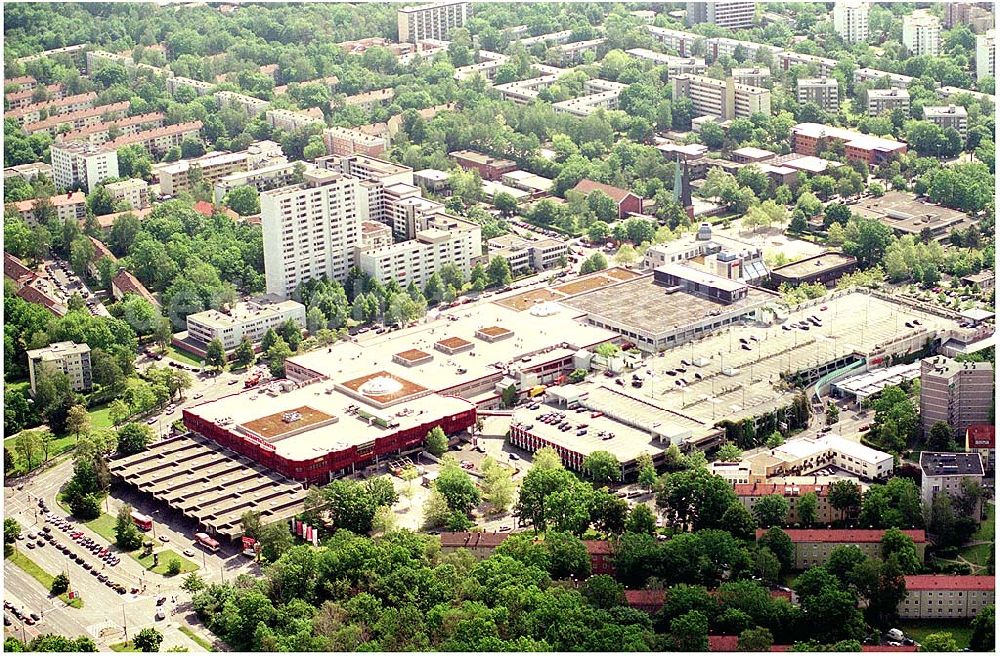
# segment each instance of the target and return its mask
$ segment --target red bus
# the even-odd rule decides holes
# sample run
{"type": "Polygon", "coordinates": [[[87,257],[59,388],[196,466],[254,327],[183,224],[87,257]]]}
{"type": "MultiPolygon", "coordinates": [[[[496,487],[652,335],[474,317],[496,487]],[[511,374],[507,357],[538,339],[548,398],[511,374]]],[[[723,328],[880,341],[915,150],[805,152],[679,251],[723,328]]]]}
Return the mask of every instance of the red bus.
{"type": "Polygon", "coordinates": [[[133,510],[131,513],[131,519],[138,528],[144,531],[148,531],[152,530],[153,519],[150,517],[133,510]]]}
{"type": "Polygon", "coordinates": [[[195,538],[198,543],[206,549],[212,552],[217,552],[220,546],[219,542],[214,539],[206,533],[199,532],[195,534],[195,538]]]}

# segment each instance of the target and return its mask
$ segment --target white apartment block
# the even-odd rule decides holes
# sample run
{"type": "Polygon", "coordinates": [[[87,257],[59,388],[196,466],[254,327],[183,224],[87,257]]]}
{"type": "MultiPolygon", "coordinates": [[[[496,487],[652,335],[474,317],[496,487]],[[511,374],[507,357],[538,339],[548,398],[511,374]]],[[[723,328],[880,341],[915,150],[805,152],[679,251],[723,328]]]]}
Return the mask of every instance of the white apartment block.
{"type": "Polygon", "coordinates": [[[921,500],[929,507],[938,493],[946,493],[953,498],[962,496],[962,480],[969,479],[981,483],[984,475],[983,463],[978,453],[974,452],[921,452],[919,460],[922,473],[921,484],[921,500]]]}
{"type": "Polygon", "coordinates": [[[354,261],[354,248],[360,243],[361,221],[369,218],[359,213],[359,199],[363,193],[360,181],[337,172],[325,170],[313,170],[303,173],[304,183],[264,192],[260,197],[267,293],[288,298],[299,283],[323,277],[344,282],[354,261]]]}
{"type": "Polygon", "coordinates": [[[115,178],[119,176],[117,152],[112,149],[93,146],[84,142],[53,143],[50,148],[53,181],[57,188],[67,189],[79,188],[89,192],[91,188],[109,178],[115,178]]]}
{"type": "Polygon", "coordinates": [[[959,132],[963,139],[966,138],[968,117],[967,111],[962,105],[950,105],[946,106],[923,106],[923,120],[932,122],[937,125],[943,130],[949,127],[953,128],[959,132]]]}
{"type": "Polygon", "coordinates": [[[393,243],[392,229],[387,225],[376,221],[363,221],[361,229],[361,243],[357,250],[357,254],[368,250],[391,246],[393,243]]]}
{"type": "Polygon", "coordinates": [[[839,62],[835,59],[825,58],[807,54],[788,51],[782,51],[776,54],[776,58],[782,69],[787,70],[792,66],[798,64],[811,67],[815,65],[816,71],[815,75],[824,76],[829,76],[839,62]]]}
{"type": "Polygon", "coordinates": [[[183,87],[190,87],[199,96],[203,96],[211,94],[215,88],[216,84],[212,82],[206,82],[178,76],[170,77],[166,80],[166,87],[169,93],[174,94],[183,87]]]}
{"type": "Polygon", "coordinates": [[[979,80],[988,77],[993,78],[995,75],[995,29],[990,29],[984,34],[976,36],[976,79],[979,80]]]}
{"type": "Polygon", "coordinates": [[[482,255],[481,232],[479,226],[442,213],[430,218],[425,228],[417,232],[414,239],[359,253],[359,265],[362,270],[384,284],[395,279],[403,288],[412,282],[422,288],[433,273],[448,263],[453,265],[467,277],[471,274],[472,263],[482,255]]]}
{"type": "MultiPolygon", "coordinates": [[[[69,220],[82,221],[86,218],[87,211],[86,196],[83,192],[78,191],[69,193],[52,196],[49,200],[55,210],[58,220],[62,223],[69,220]]],[[[21,218],[30,227],[34,227],[38,223],[35,211],[38,202],[35,198],[18,202],[7,205],[12,206],[21,218]]]]}
{"type": "Polygon", "coordinates": [[[74,391],[82,391],[89,390],[92,386],[90,347],[86,344],[77,344],[71,341],[50,343],[47,347],[27,351],[30,387],[33,394],[36,389],[36,382],[43,370],[64,372],[68,377],[71,387],[74,391]]]}
{"type": "Polygon", "coordinates": [[[834,26],[835,31],[849,44],[861,43],[868,39],[868,18],[869,8],[866,2],[859,0],[840,0],[835,3],[833,12],[834,26]]]}
{"type": "Polygon", "coordinates": [[[272,128],[280,129],[290,132],[315,124],[325,125],[320,111],[319,116],[302,111],[295,111],[283,109],[273,109],[265,111],[265,115],[268,123],[272,128]]]}
{"type": "Polygon", "coordinates": [[[65,96],[59,99],[41,103],[31,103],[25,104],[18,108],[5,112],[4,117],[13,119],[22,125],[40,121],[43,111],[50,117],[86,109],[92,107],[97,98],[97,94],[92,92],[70,96],[65,96]]]}
{"type": "Polygon", "coordinates": [[[185,138],[198,138],[202,125],[201,121],[197,120],[192,122],[168,125],[163,127],[147,130],[132,134],[123,135],[109,142],[105,146],[110,149],[116,150],[130,145],[137,144],[141,145],[155,157],[160,157],[174,146],[180,146],[185,138]]]}
{"type": "Polygon", "coordinates": [[[230,91],[219,91],[215,93],[215,98],[221,109],[237,108],[244,111],[251,117],[255,117],[265,112],[270,105],[269,101],[256,98],[251,96],[230,91]]]}
{"type": "Polygon", "coordinates": [[[429,4],[401,8],[397,12],[398,38],[400,42],[416,43],[426,39],[447,40],[450,31],[455,28],[463,27],[471,16],[472,11],[471,3],[461,0],[446,0],[429,4]]]}
{"type": "Polygon", "coordinates": [[[895,88],[889,89],[870,89],[866,91],[867,103],[867,112],[869,116],[877,116],[885,112],[891,112],[896,109],[901,109],[908,117],[910,106],[910,97],[907,89],[895,88]]]}
{"type": "Polygon", "coordinates": [[[797,81],[797,100],[800,104],[808,102],[813,102],[827,112],[837,112],[839,108],[839,85],[836,78],[819,78],[809,79],[800,77],[797,81]]]}
{"type": "Polygon", "coordinates": [[[389,145],[385,138],[367,134],[358,128],[332,127],[323,131],[323,140],[326,147],[327,154],[343,156],[361,154],[377,157],[386,151],[389,145]]]}
{"type": "Polygon", "coordinates": [[[148,183],[141,179],[130,179],[107,184],[105,187],[113,200],[122,200],[128,203],[132,209],[140,209],[145,207],[148,202],[148,183]]]}
{"type": "Polygon", "coordinates": [[[690,57],[692,54],[692,48],[695,41],[703,38],[696,34],[680,30],[659,27],[649,24],[646,28],[655,41],[661,45],[667,50],[676,52],[682,57],[690,57]]]}
{"type": "Polygon", "coordinates": [[[476,75],[480,75],[486,79],[492,81],[495,77],[497,70],[502,66],[508,62],[509,58],[504,54],[483,50],[479,50],[477,56],[477,63],[466,66],[455,68],[454,79],[460,81],[471,78],[476,75]]]}
{"type": "Polygon", "coordinates": [[[131,56],[117,53],[113,53],[101,50],[93,50],[86,53],[86,66],[87,74],[91,75],[108,64],[120,64],[127,67],[135,64],[131,56]]]}
{"type": "Polygon", "coordinates": [[[188,315],[186,319],[188,336],[205,345],[218,338],[227,352],[234,350],[246,338],[255,344],[259,342],[268,329],[278,330],[287,320],[291,319],[304,329],[306,322],[306,309],[304,305],[292,300],[283,300],[277,297],[266,296],[256,299],[237,303],[219,310],[209,310],[188,315]]]}
{"type": "Polygon", "coordinates": [[[685,24],[691,26],[703,23],[708,23],[731,29],[740,29],[752,27],[755,9],[755,2],[742,0],[719,0],[717,1],[698,1],[686,3],[687,9],[685,24]]]}
{"type": "Polygon", "coordinates": [[[853,76],[854,85],[864,82],[875,82],[883,80],[887,80],[891,86],[907,87],[915,78],[901,74],[896,74],[875,69],[865,68],[859,68],[854,71],[853,76]]]}
{"type": "Polygon", "coordinates": [[[697,114],[714,116],[722,120],[746,117],[758,112],[770,115],[770,90],[746,85],[736,84],[732,77],[722,80],[696,75],[680,75],[673,78],[673,90],[675,98],[684,97],[690,98],[697,114]]]}
{"type": "Polygon", "coordinates": [[[925,55],[938,56],[940,51],[940,39],[941,25],[939,19],[924,10],[918,10],[903,18],[903,44],[911,54],[916,56],[925,55]]]}

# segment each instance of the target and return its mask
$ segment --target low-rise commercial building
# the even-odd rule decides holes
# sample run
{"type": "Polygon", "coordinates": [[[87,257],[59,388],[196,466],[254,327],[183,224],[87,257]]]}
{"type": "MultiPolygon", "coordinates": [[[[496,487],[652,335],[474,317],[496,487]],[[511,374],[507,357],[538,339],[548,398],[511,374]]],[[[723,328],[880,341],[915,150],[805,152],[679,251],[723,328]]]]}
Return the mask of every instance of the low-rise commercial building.
{"type": "MultiPolygon", "coordinates": [[[[868,557],[881,560],[881,543],[885,530],[875,529],[785,529],[784,532],[791,538],[794,548],[793,569],[803,571],[815,566],[824,565],[829,559],[831,552],[839,546],[856,546],[868,557]]],[[[919,561],[922,563],[927,542],[924,530],[901,530],[913,540],[919,561]]],[[[767,531],[763,529],[757,529],[758,539],[767,531]]]]}
{"type": "Polygon", "coordinates": [[[991,575],[964,575],[933,574],[929,575],[908,575],[904,577],[907,596],[898,604],[897,612],[900,618],[907,620],[948,619],[973,619],[985,606],[995,604],[995,577],[991,575]]]}
{"type": "Polygon", "coordinates": [[[71,341],[50,343],[47,347],[27,351],[30,388],[33,394],[36,390],[36,384],[44,372],[62,372],[68,377],[71,388],[78,392],[89,390],[92,386],[92,378],[90,348],[87,344],[77,344],[71,341]]]}
{"type": "Polygon", "coordinates": [[[857,266],[857,259],[840,252],[829,251],[813,256],[775,268],[770,272],[774,285],[779,286],[783,283],[793,286],[797,286],[806,283],[820,283],[826,285],[834,284],[840,277],[855,270],[857,266]]]}
{"type": "Polygon", "coordinates": [[[552,186],[554,180],[530,173],[526,171],[517,170],[503,174],[500,181],[505,185],[527,192],[533,197],[541,196],[547,194],[552,186]]]}
{"type": "Polygon", "coordinates": [[[970,452],[929,452],[925,451],[920,454],[920,466],[922,474],[921,487],[921,500],[929,508],[938,493],[947,493],[952,499],[962,496],[962,482],[966,479],[981,483],[984,475],[983,463],[978,453],[970,452]]]}
{"type": "Polygon", "coordinates": [[[509,234],[488,240],[488,258],[503,257],[509,264],[513,272],[522,272],[531,270],[542,271],[556,267],[561,260],[565,261],[568,254],[568,246],[566,242],[552,239],[531,240],[509,234]]]}
{"type": "Polygon", "coordinates": [[[443,192],[449,188],[449,181],[450,175],[448,172],[435,169],[424,169],[422,170],[413,172],[413,184],[431,192],[439,193],[443,192]]]}
{"type": "Polygon", "coordinates": [[[473,169],[478,171],[483,180],[499,180],[502,175],[518,168],[514,161],[495,157],[468,150],[450,152],[449,156],[465,169],[473,169]]]}
{"type": "Polygon", "coordinates": [[[186,319],[188,338],[206,346],[214,339],[219,339],[227,352],[234,350],[246,338],[256,345],[269,329],[278,329],[290,319],[304,329],[306,322],[306,310],[304,305],[295,301],[266,296],[244,302],[239,302],[219,310],[208,310],[188,315],[186,319]]]}
{"type": "Polygon", "coordinates": [[[826,145],[831,140],[843,142],[846,156],[850,159],[860,160],[870,165],[880,164],[895,155],[905,153],[908,147],[905,143],[864,134],[846,129],[814,123],[800,123],[792,127],[793,151],[805,155],[817,155],[826,145]]]}

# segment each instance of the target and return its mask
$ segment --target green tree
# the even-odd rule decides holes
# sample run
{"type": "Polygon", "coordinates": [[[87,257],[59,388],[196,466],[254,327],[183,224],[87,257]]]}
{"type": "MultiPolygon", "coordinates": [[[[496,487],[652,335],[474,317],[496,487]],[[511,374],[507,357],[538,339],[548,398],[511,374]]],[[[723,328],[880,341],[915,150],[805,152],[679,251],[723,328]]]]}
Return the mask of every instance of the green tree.
{"type": "Polygon", "coordinates": [[[50,593],[57,596],[67,592],[69,590],[70,582],[69,578],[65,573],[61,573],[54,577],[50,589],[50,593]]]}
{"type": "Polygon", "coordinates": [[[607,260],[603,254],[599,252],[595,252],[582,263],[580,271],[581,274],[588,274],[607,269],[608,265],[607,260]]]}
{"type": "Polygon", "coordinates": [[[480,483],[483,501],[487,502],[495,512],[506,512],[514,499],[515,485],[509,469],[496,463],[492,458],[488,457],[482,462],[481,469],[483,476],[480,483]]]}
{"type": "Polygon", "coordinates": [[[267,356],[269,363],[269,369],[272,375],[276,377],[284,377],[285,373],[285,360],[292,355],[293,352],[287,342],[279,336],[267,352],[267,356]]]}
{"type": "Polygon", "coordinates": [[[656,530],[656,519],[651,509],[645,504],[639,504],[632,508],[628,515],[625,524],[625,531],[629,533],[644,534],[654,534],[656,530]]]}
{"type": "Polygon", "coordinates": [[[601,574],[589,577],[580,589],[581,594],[591,606],[600,609],[608,609],[627,605],[623,585],[617,582],[609,575],[601,574]]]}
{"type": "Polygon", "coordinates": [[[608,451],[598,450],[586,456],[583,462],[583,469],[588,475],[595,485],[599,486],[606,485],[621,479],[621,465],[617,458],[608,451]]]}
{"type": "Polygon", "coordinates": [[[132,413],[125,402],[119,399],[115,399],[109,406],[109,418],[113,425],[114,426],[118,426],[128,418],[132,413]]]}
{"type": "Polygon", "coordinates": [[[448,449],[448,439],[444,432],[440,426],[436,426],[427,434],[426,441],[426,446],[428,451],[432,454],[438,457],[442,456],[448,449]]]}
{"type": "Polygon", "coordinates": [[[773,634],[766,628],[759,626],[747,629],[740,633],[738,639],[738,650],[746,652],[768,652],[773,644],[773,634]]]}
{"type": "Polygon", "coordinates": [[[925,652],[934,652],[938,653],[955,652],[959,651],[959,647],[953,636],[950,632],[939,632],[926,635],[921,643],[921,650],[925,652]]]}
{"type": "Polygon", "coordinates": [[[983,608],[977,615],[972,623],[972,633],[969,648],[974,652],[984,652],[993,650],[995,647],[995,605],[991,604],[983,608]]]}
{"type": "Polygon", "coordinates": [[[759,548],[767,548],[776,556],[782,565],[782,571],[786,572],[792,568],[794,564],[794,546],[789,536],[778,527],[772,526],[757,540],[759,548]]]}
{"type": "Polygon", "coordinates": [[[173,576],[179,574],[181,571],[182,566],[181,562],[179,558],[172,558],[168,563],[166,574],[169,576],[173,576]]]}
{"type": "Polygon", "coordinates": [[[716,460],[729,463],[739,462],[742,457],[742,450],[735,444],[728,442],[724,442],[720,447],[716,455],[716,460]]]}
{"type": "Polygon", "coordinates": [[[256,188],[248,185],[244,185],[230,190],[225,196],[224,203],[234,211],[241,216],[248,216],[258,214],[260,211],[259,194],[256,188]]]}
{"type": "Polygon", "coordinates": [[[830,505],[841,513],[841,518],[843,518],[847,512],[857,509],[861,504],[861,490],[859,485],[855,482],[848,480],[839,480],[830,485],[828,492],[828,498],[830,505]]]}
{"type": "Polygon", "coordinates": [[[451,510],[466,514],[470,513],[473,508],[479,504],[481,497],[480,493],[469,474],[452,461],[446,461],[441,469],[438,477],[434,483],[434,488],[444,496],[451,510]]]}
{"type": "Polygon", "coordinates": [[[939,421],[933,424],[928,434],[927,445],[927,449],[933,451],[951,452],[958,451],[958,447],[954,430],[945,422],[939,421]]]}
{"type": "Polygon", "coordinates": [[[207,344],[205,359],[206,364],[220,372],[225,368],[226,358],[225,349],[222,341],[218,338],[214,338],[207,344]]]}
{"type": "Polygon", "coordinates": [[[669,630],[671,648],[676,651],[685,652],[706,652],[708,648],[708,618],[702,611],[690,611],[670,621],[669,630]]]}
{"type": "Polygon", "coordinates": [[[21,533],[21,526],[14,518],[4,518],[4,545],[13,545],[21,533]]]}
{"type": "Polygon", "coordinates": [[[127,552],[130,552],[139,548],[142,544],[142,537],[131,516],[133,510],[130,505],[124,504],[119,509],[115,529],[115,542],[118,547],[127,552]]]}
{"type": "Polygon", "coordinates": [[[90,418],[85,407],[81,405],[74,405],[69,410],[67,417],[67,430],[76,435],[76,442],[79,443],[79,438],[81,433],[89,433],[90,427],[90,418]]]}
{"type": "Polygon", "coordinates": [[[118,431],[118,448],[120,453],[124,455],[134,454],[145,450],[147,445],[153,440],[153,434],[152,430],[148,425],[133,422],[125,425],[118,431]]]}
{"type": "Polygon", "coordinates": [[[232,365],[237,368],[245,368],[253,365],[256,357],[252,344],[248,338],[244,337],[243,339],[234,351],[232,365]]]}
{"type": "Polygon", "coordinates": [[[549,555],[549,574],[555,579],[566,579],[572,577],[583,580],[591,574],[591,560],[586,547],[582,540],[570,533],[550,531],[546,534],[544,546],[549,555]]]}
{"type": "Polygon", "coordinates": [[[736,537],[746,540],[752,540],[755,536],[757,524],[750,511],[739,502],[734,502],[727,508],[722,517],[722,527],[724,527],[736,537]]]}
{"type": "Polygon", "coordinates": [[[197,572],[190,572],[185,578],[181,586],[182,589],[193,594],[198,592],[204,589],[206,585],[203,579],[199,576],[197,572]]]}
{"type": "Polygon", "coordinates": [[[509,286],[513,279],[510,266],[507,260],[500,256],[496,256],[490,260],[487,271],[489,281],[492,286],[509,286]]]}
{"type": "Polygon", "coordinates": [[[816,523],[818,506],[818,497],[815,492],[810,492],[800,496],[797,508],[797,512],[800,523],[805,527],[810,527],[816,523]]]}
{"type": "Polygon", "coordinates": [[[293,544],[293,537],[289,530],[288,524],[282,521],[273,523],[262,527],[258,538],[260,545],[260,555],[262,560],[268,563],[275,563],[293,544]]]}
{"type": "Polygon", "coordinates": [[[145,628],[140,630],[133,640],[133,644],[140,652],[158,652],[163,639],[162,633],[153,628],[145,628]]]}
{"type": "Polygon", "coordinates": [[[761,498],[753,505],[753,513],[760,527],[765,528],[779,526],[785,523],[789,510],[789,504],[782,495],[772,494],[761,498]]]}
{"type": "Polygon", "coordinates": [[[637,477],[637,483],[648,491],[651,491],[656,482],[657,476],[655,468],[653,465],[652,458],[648,453],[644,452],[637,458],[636,466],[638,474],[637,477]]]}

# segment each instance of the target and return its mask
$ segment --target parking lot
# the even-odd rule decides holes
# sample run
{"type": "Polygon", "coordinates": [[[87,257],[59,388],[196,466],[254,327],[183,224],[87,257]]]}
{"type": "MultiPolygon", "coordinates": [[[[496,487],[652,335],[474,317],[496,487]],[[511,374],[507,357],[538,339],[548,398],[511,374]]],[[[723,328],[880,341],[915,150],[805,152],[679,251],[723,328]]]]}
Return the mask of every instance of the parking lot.
{"type": "Polygon", "coordinates": [[[39,281],[35,283],[63,305],[67,305],[70,297],[75,293],[79,293],[84,300],[91,314],[110,317],[109,313],[100,299],[69,267],[68,263],[60,259],[51,259],[43,262],[40,268],[39,281]]]}

